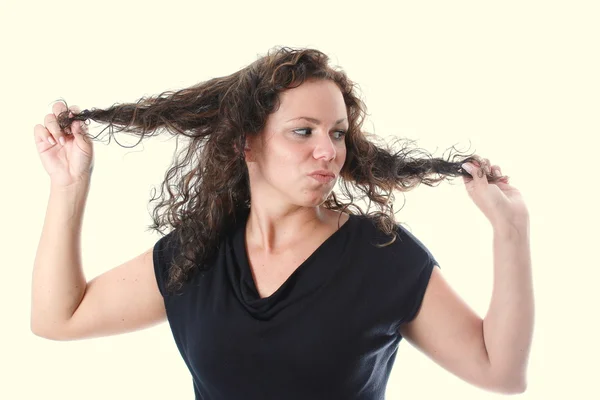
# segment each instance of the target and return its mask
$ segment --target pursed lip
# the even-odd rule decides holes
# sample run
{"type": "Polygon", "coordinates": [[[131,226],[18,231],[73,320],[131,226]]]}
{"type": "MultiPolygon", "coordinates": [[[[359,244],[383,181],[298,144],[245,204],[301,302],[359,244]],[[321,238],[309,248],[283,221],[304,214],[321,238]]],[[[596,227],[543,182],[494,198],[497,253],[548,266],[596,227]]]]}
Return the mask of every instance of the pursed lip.
{"type": "Polygon", "coordinates": [[[333,177],[335,178],[335,174],[333,172],[326,170],[319,170],[311,173],[308,175],[321,175],[333,177]]]}

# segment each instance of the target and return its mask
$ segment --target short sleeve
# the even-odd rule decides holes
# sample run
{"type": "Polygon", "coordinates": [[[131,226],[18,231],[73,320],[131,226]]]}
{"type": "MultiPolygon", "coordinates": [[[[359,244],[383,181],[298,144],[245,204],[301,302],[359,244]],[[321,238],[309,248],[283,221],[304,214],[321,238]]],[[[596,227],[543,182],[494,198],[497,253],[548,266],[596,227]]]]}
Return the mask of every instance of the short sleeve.
{"type": "Polygon", "coordinates": [[[434,267],[436,266],[441,269],[441,268],[433,256],[429,252],[414,282],[407,298],[405,318],[403,323],[411,322],[416,316],[418,314],[434,267]]]}
{"type": "Polygon", "coordinates": [[[175,238],[174,231],[172,231],[158,240],[155,244],[153,250],[153,261],[156,280],[160,292],[163,297],[167,297],[168,295],[166,288],[166,284],[168,279],[168,274],[171,263],[174,259],[175,238]]]}
{"type": "Polygon", "coordinates": [[[420,310],[427,287],[434,268],[436,266],[441,269],[441,267],[429,249],[413,234],[402,226],[399,226],[404,239],[414,244],[413,248],[414,254],[410,258],[412,262],[409,273],[404,276],[409,280],[407,287],[408,291],[405,297],[405,301],[402,324],[407,323],[412,321],[416,316],[420,310]]]}

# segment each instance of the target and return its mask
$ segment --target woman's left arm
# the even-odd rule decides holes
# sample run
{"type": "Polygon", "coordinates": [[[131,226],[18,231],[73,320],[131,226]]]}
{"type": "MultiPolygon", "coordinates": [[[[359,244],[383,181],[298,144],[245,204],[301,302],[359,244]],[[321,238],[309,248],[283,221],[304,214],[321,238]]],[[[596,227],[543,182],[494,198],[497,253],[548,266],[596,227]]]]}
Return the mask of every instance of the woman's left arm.
{"type": "Polygon", "coordinates": [[[437,363],[460,378],[479,387],[502,393],[521,393],[527,389],[526,372],[532,339],[534,320],[534,303],[529,234],[529,215],[520,192],[508,183],[508,178],[490,184],[484,172],[497,170],[497,175],[502,174],[498,166],[489,167],[489,160],[484,159],[487,163],[483,166],[468,163],[462,167],[471,174],[472,178],[463,177],[468,195],[491,222],[493,229],[494,277],[492,297],[489,309],[484,319],[480,318],[468,304],[450,287],[437,267],[433,269],[419,311],[413,320],[402,325],[399,329],[402,336],[437,363]]]}
{"type": "Polygon", "coordinates": [[[494,270],[493,289],[490,306],[483,322],[483,335],[490,363],[496,376],[506,380],[507,384],[526,386],[526,373],[532,340],[534,321],[534,301],[529,236],[528,226],[517,227],[509,226],[495,226],[493,236],[494,270]]]}
{"type": "Polygon", "coordinates": [[[498,393],[511,394],[525,392],[527,385],[526,371],[532,338],[534,315],[534,307],[528,234],[518,229],[495,229],[493,242],[494,252],[494,278],[491,304],[484,319],[480,318],[475,312],[445,280],[439,268],[434,267],[418,312],[411,322],[401,325],[399,332],[407,341],[449,372],[478,387],[498,393]]]}
{"type": "Polygon", "coordinates": [[[494,276],[491,303],[483,322],[484,340],[490,363],[496,376],[506,380],[508,384],[515,384],[526,387],[526,372],[532,339],[534,320],[534,302],[529,232],[529,213],[520,191],[508,183],[508,178],[503,178],[493,184],[488,182],[487,175],[502,176],[500,166],[490,164],[489,159],[484,158],[482,163],[468,163],[464,166],[472,178],[463,177],[468,195],[491,223],[493,230],[494,276]]]}

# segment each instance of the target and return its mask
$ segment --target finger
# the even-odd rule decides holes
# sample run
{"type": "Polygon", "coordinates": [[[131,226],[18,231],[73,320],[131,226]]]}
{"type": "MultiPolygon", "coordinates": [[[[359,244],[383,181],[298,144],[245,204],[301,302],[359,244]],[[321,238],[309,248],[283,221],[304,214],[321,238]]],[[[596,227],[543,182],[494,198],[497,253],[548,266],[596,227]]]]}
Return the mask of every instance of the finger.
{"type": "MultiPolygon", "coordinates": [[[[87,128],[87,124],[85,124],[85,121],[77,120],[72,123],[72,127],[71,130],[73,134],[77,134],[81,135],[86,133],[88,132],[87,128]]],[[[81,109],[78,105],[74,105],[70,107],[69,106],[69,110],[73,112],[74,114],[78,114],[81,113],[81,109]]]]}
{"type": "Polygon", "coordinates": [[[482,159],[483,162],[477,167],[477,171],[476,174],[479,179],[479,180],[483,181],[483,180],[487,181],[487,177],[490,173],[490,160],[486,158],[482,159]]]}
{"type": "Polygon", "coordinates": [[[471,161],[470,164],[474,165],[475,169],[474,173],[476,177],[481,179],[482,178],[486,177],[486,180],[487,179],[486,175],[491,174],[490,168],[490,164],[489,159],[485,158],[481,158],[481,161],[478,159],[471,161]]]}
{"type": "Polygon", "coordinates": [[[83,122],[85,121],[79,121],[79,120],[73,122],[73,127],[72,131],[74,135],[75,136],[79,135],[83,135],[87,133],[87,125],[83,122]]]}
{"type": "Polygon", "coordinates": [[[69,115],[71,117],[75,115],[75,114],[79,114],[81,111],[80,107],[76,105],[72,105],[74,106],[69,107],[70,112],[69,115]]]}
{"type": "Polygon", "coordinates": [[[57,102],[53,104],[52,109],[52,113],[56,115],[54,116],[58,116],[61,113],[67,110],[67,109],[66,105],[62,102],[57,102]]]}
{"type": "MultiPolygon", "coordinates": [[[[52,110],[53,113],[57,119],[60,114],[66,111],[67,111],[67,109],[66,105],[62,102],[58,102],[53,105],[52,110]]],[[[66,132],[62,132],[58,134],[66,134],[66,132]]],[[[70,114],[69,112],[69,116],[72,116],[71,112],[70,114]]]]}
{"type": "Polygon", "coordinates": [[[462,168],[470,174],[472,179],[474,179],[474,180],[478,178],[477,173],[477,172],[479,168],[472,162],[467,162],[462,164],[462,168]]]}
{"type": "Polygon", "coordinates": [[[489,159],[488,158],[484,158],[484,162],[483,169],[486,174],[487,175],[491,175],[491,164],[489,159]]]}
{"type": "Polygon", "coordinates": [[[59,125],[57,120],[57,116],[61,113],[67,111],[66,105],[62,102],[55,102],[52,107],[52,113],[46,115],[44,122],[44,124],[49,132],[50,132],[54,141],[64,147],[65,142],[65,138],[66,132],[61,129],[59,125]]]}
{"type": "Polygon", "coordinates": [[[477,177],[484,179],[484,177],[487,181],[487,176],[492,174],[491,173],[491,165],[489,159],[485,158],[482,158],[480,163],[475,163],[478,170],[477,171],[477,177]]]}
{"type": "Polygon", "coordinates": [[[489,182],[486,174],[485,167],[485,162],[480,163],[478,162],[470,162],[466,163],[471,167],[471,171],[467,171],[470,173],[474,185],[487,185],[489,182]]]}
{"type": "Polygon", "coordinates": [[[496,168],[497,176],[498,178],[499,176],[499,182],[509,183],[509,176],[504,176],[502,173],[501,168],[497,166],[496,168]]]}
{"type": "Polygon", "coordinates": [[[49,144],[50,146],[54,146],[56,143],[53,138],[51,134],[43,125],[39,124],[37,124],[34,128],[34,139],[36,143],[36,144],[41,142],[49,144]]]}
{"type": "Polygon", "coordinates": [[[500,178],[499,180],[502,181],[506,181],[508,180],[508,176],[504,176],[502,173],[501,167],[496,165],[494,165],[493,167],[492,165],[492,170],[495,177],[500,178]]]}
{"type": "Polygon", "coordinates": [[[59,139],[65,135],[62,133],[57,121],[54,113],[50,113],[45,116],[44,121],[44,125],[50,134],[55,143],[59,143],[59,139]]]}
{"type": "Polygon", "coordinates": [[[81,108],[79,106],[75,105],[72,106],[68,108],[70,109],[70,110],[77,114],[81,112],[81,108]]]}

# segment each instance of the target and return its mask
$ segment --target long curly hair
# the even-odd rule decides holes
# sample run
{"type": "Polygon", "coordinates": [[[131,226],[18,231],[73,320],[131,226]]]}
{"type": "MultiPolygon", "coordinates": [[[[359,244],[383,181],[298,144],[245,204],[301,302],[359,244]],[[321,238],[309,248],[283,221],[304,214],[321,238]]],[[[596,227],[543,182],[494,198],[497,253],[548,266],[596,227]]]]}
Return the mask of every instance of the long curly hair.
{"type": "MultiPolygon", "coordinates": [[[[448,177],[470,176],[460,165],[471,160],[482,166],[486,160],[474,154],[450,154],[445,158],[434,157],[423,149],[409,147],[414,141],[397,137],[400,149],[386,143],[376,144],[378,139],[361,128],[368,110],[357,93],[357,85],[349,79],[341,68],[329,65],[329,57],[319,50],[303,48],[276,47],[246,67],[229,75],[211,79],[178,91],[167,91],[155,96],[144,97],[134,103],[117,104],[105,109],[92,108],[70,115],[68,109],[56,118],[65,133],[71,134],[70,124],[78,119],[88,124],[90,120],[106,124],[110,135],[123,131],[139,135],[140,139],[162,129],[186,142],[162,182],[160,197],[152,197],[151,202],[160,199],[152,214],[153,223],[148,228],[162,233],[171,226],[178,240],[178,251],[168,272],[167,289],[171,293],[179,289],[196,273],[205,271],[222,238],[250,208],[250,182],[243,151],[247,135],[259,135],[269,115],[278,109],[280,92],[300,85],[308,79],[324,79],[334,81],[341,91],[347,108],[349,127],[345,139],[347,154],[339,178],[340,194],[334,189],[322,206],[328,209],[343,211],[353,207],[360,214],[371,219],[392,240],[380,246],[390,245],[395,239],[394,190],[406,192],[422,183],[432,187],[448,177]],[[368,197],[369,207],[375,202],[376,211],[367,214],[353,202],[368,197]]],[[[488,174],[489,183],[505,178],[488,174]]],[[[86,134],[92,141],[98,138],[86,134]]]]}

